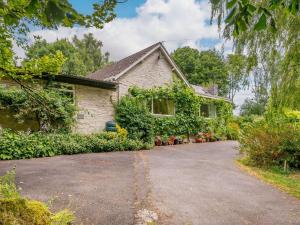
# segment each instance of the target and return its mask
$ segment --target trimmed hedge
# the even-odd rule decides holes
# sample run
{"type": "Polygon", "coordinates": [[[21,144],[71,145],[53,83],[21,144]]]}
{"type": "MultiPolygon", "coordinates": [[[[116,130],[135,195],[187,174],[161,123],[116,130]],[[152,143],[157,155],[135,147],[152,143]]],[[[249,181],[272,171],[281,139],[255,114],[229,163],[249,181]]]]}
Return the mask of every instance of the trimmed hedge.
{"type": "Polygon", "coordinates": [[[90,135],[85,135],[65,133],[45,133],[37,132],[33,133],[19,132],[13,132],[9,130],[4,130],[0,136],[0,159],[5,160],[44,157],[57,155],[85,153],[96,152],[127,151],[139,150],[143,148],[148,148],[151,146],[145,146],[140,140],[132,140],[113,132],[106,132],[90,135]]]}

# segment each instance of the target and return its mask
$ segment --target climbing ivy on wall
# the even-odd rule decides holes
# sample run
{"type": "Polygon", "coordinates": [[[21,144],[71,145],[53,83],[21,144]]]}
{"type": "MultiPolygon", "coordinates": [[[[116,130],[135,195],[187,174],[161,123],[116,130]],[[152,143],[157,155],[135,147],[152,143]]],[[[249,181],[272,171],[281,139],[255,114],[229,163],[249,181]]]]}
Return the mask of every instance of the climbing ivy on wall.
{"type": "MultiPolygon", "coordinates": [[[[153,99],[166,99],[173,100],[176,108],[176,112],[174,116],[163,116],[147,115],[151,117],[153,122],[148,125],[154,132],[148,132],[154,135],[188,135],[195,134],[199,132],[208,132],[208,131],[216,133],[221,136],[226,136],[227,124],[232,116],[232,104],[224,100],[218,99],[210,99],[202,97],[196,94],[194,90],[179,83],[176,83],[171,86],[165,87],[160,87],[149,89],[143,89],[136,87],[131,88],[129,91],[130,95],[125,97],[128,106],[128,101],[133,101],[145,107],[149,104],[146,104],[153,99]],[[211,104],[211,103],[215,104],[217,109],[217,118],[206,118],[199,115],[199,112],[201,104],[211,104]]],[[[116,120],[124,127],[130,130],[129,126],[130,122],[125,123],[120,109],[121,107],[123,112],[126,107],[122,99],[116,107],[116,120]]],[[[139,118],[139,115],[134,116],[139,118]]],[[[142,117],[145,115],[140,115],[142,117]]],[[[127,117],[127,119],[131,119],[127,117]]]]}

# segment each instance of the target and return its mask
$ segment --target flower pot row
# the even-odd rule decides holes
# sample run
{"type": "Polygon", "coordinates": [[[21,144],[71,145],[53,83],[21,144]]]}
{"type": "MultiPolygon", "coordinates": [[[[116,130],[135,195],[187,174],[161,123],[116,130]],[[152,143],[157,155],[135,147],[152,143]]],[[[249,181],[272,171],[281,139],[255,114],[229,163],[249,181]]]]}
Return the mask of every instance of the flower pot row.
{"type": "MultiPolygon", "coordinates": [[[[162,136],[156,136],[155,139],[155,145],[158,146],[175,145],[179,144],[188,143],[190,142],[186,136],[176,136],[174,135],[170,136],[164,135],[162,136]]],[[[220,141],[221,139],[221,138],[212,133],[209,133],[199,132],[191,139],[195,140],[192,142],[199,143],[211,142],[220,141]]]]}
{"type": "Polygon", "coordinates": [[[208,133],[200,132],[195,136],[195,143],[200,143],[211,142],[220,141],[221,139],[221,138],[217,136],[212,133],[208,133]]]}
{"type": "Polygon", "coordinates": [[[155,145],[158,146],[174,145],[183,144],[185,138],[181,136],[173,136],[175,135],[169,136],[164,135],[162,136],[156,136],[155,139],[155,145]]]}

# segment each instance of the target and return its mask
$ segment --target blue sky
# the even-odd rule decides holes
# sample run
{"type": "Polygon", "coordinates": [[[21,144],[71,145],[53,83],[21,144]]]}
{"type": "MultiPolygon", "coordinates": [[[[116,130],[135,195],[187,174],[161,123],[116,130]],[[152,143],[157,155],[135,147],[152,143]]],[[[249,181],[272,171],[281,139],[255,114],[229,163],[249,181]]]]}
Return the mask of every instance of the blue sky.
{"type": "MultiPolygon", "coordinates": [[[[128,0],[127,2],[120,4],[119,3],[116,9],[117,16],[120,18],[129,18],[134,17],[137,15],[136,10],[136,8],[140,6],[144,3],[145,3],[145,0],[128,0]]],[[[71,4],[79,11],[82,13],[87,14],[91,13],[93,10],[93,3],[96,3],[100,1],[94,0],[70,0],[71,4]]]]}

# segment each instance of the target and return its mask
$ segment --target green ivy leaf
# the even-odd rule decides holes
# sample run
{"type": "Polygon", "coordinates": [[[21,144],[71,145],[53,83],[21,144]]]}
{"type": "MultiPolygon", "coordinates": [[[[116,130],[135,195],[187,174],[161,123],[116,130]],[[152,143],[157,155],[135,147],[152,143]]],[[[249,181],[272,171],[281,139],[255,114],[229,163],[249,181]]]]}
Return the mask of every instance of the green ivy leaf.
{"type": "Polygon", "coordinates": [[[252,14],[252,13],[256,11],[257,9],[254,5],[250,4],[248,4],[247,7],[247,11],[252,14]]]}
{"type": "Polygon", "coordinates": [[[243,19],[241,19],[238,21],[238,25],[241,31],[246,31],[247,29],[247,25],[243,19]]]}
{"type": "Polygon", "coordinates": [[[299,10],[300,12],[300,4],[298,0],[292,0],[288,8],[289,8],[289,11],[294,15],[296,15],[299,10]]]}
{"type": "Polygon", "coordinates": [[[233,8],[227,17],[226,16],[225,22],[227,23],[231,23],[233,20],[236,14],[237,8],[235,8],[237,7],[233,8]]]}
{"type": "Polygon", "coordinates": [[[230,9],[236,4],[237,0],[232,0],[228,2],[227,1],[226,8],[229,9],[230,9]]]}
{"type": "Polygon", "coordinates": [[[264,14],[262,14],[258,22],[255,24],[254,29],[254,30],[259,31],[260,31],[266,28],[266,21],[267,23],[266,15],[264,14]]]}

